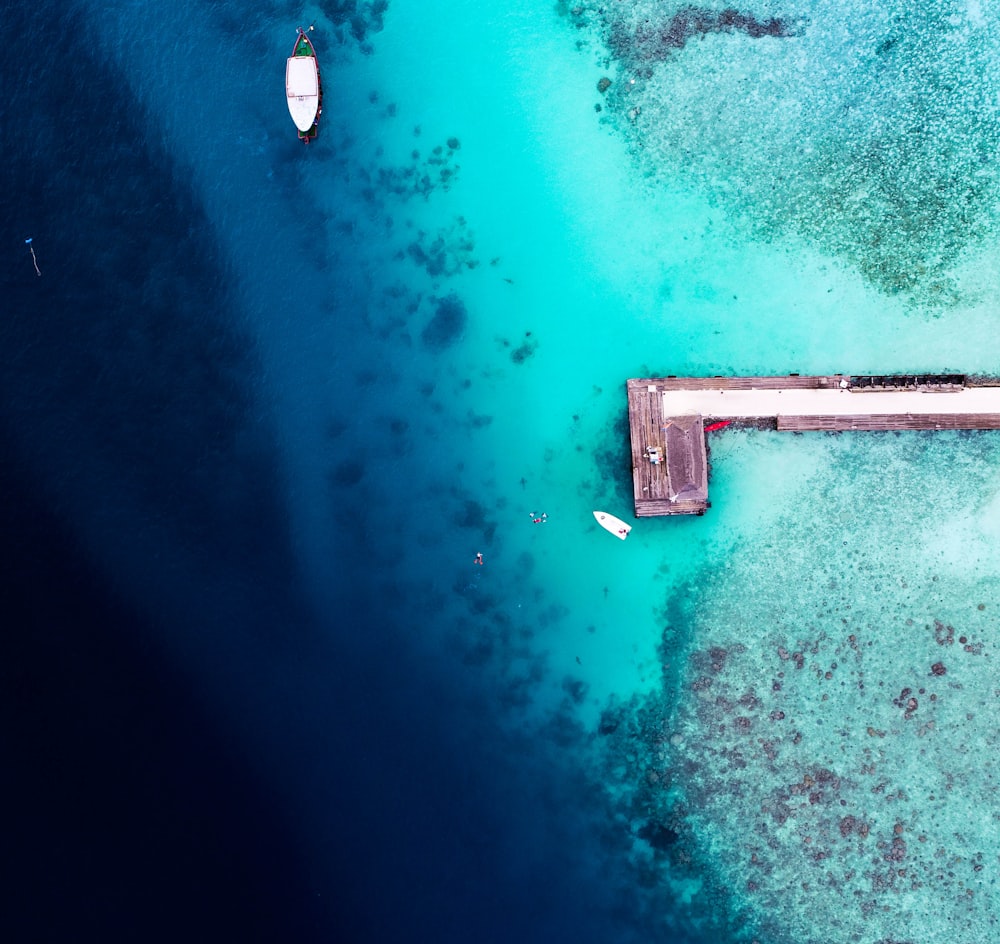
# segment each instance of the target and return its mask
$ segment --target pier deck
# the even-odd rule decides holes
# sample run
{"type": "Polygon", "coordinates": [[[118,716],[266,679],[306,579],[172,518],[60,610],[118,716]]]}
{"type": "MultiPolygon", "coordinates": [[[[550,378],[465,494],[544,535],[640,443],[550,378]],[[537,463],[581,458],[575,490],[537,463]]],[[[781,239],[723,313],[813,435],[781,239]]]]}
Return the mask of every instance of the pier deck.
{"type": "Polygon", "coordinates": [[[738,377],[631,379],[627,381],[632,455],[635,513],[637,517],[676,514],[702,514],[708,507],[707,457],[704,423],[724,420],[751,422],[772,421],[779,431],[803,431],[951,429],[1000,429],[1000,385],[967,383],[963,375],[811,376],[790,375],[781,377],[738,377]]]}

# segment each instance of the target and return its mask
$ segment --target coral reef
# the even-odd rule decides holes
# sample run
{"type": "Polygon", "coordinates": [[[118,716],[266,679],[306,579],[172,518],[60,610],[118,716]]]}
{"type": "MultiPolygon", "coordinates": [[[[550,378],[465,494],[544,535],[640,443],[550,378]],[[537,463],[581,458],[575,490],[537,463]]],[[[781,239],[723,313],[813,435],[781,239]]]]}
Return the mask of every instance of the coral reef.
{"type": "Polygon", "coordinates": [[[726,8],[720,12],[706,7],[684,6],[668,17],[657,20],[644,20],[635,27],[634,32],[627,32],[625,24],[617,22],[611,33],[611,48],[615,55],[638,64],[663,60],[674,51],[681,49],[692,39],[712,33],[742,33],[752,38],[770,37],[781,38],[796,34],[796,24],[777,17],[759,19],[751,13],[745,13],[733,8],[726,8]]]}
{"type": "Polygon", "coordinates": [[[421,339],[426,346],[437,350],[441,350],[452,345],[461,338],[469,318],[465,305],[459,297],[453,293],[437,301],[435,312],[421,333],[421,339]]]}
{"type": "Polygon", "coordinates": [[[944,307],[957,301],[955,270],[966,252],[994,231],[995,196],[1000,170],[994,156],[1000,145],[1000,116],[987,83],[980,79],[992,69],[983,13],[949,13],[940,2],[897,12],[884,6],[788,3],[773,13],[642,2],[623,4],[588,0],[563,9],[569,21],[594,38],[600,68],[614,62],[620,78],[604,89],[603,113],[632,144],[635,155],[652,177],[674,184],[679,178],[704,190],[762,239],[802,238],[857,269],[878,290],[924,306],[944,307]]]}
{"type": "Polygon", "coordinates": [[[384,26],[384,18],[389,6],[388,0],[369,0],[365,3],[360,0],[320,0],[320,8],[323,14],[334,27],[334,34],[339,43],[345,43],[352,39],[364,54],[371,54],[373,51],[368,34],[380,32],[384,26]]]}
{"type": "MultiPolygon", "coordinates": [[[[655,778],[635,769],[636,793],[685,846],[710,863],[719,885],[730,890],[747,934],[804,944],[856,941],[990,939],[997,931],[996,851],[1000,830],[995,816],[1000,738],[994,721],[999,693],[991,666],[1000,635],[966,570],[932,566],[920,541],[901,556],[901,535],[956,527],[949,502],[929,513],[924,502],[899,499],[916,474],[886,460],[889,443],[854,444],[865,459],[852,476],[811,492],[831,521],[784,519],[762,541],[737,551],[717,580],[710,579],[688,596],[685,632],[697,645],[688,656],[680,699],[637,704],[649,752],[660,752],[655,778]],[[865,511],[863,542],[845,541],[854,495],[863,492],[874,500],[865,511]],[[937,657],[943,647],[949,651],[948,664],[937,657]],[[668,781],[670,793],[656,793],[668,781]]],[[[983,441],[957,436],[948,444],[912,436],[909,448],[923,473],[949,451],[966,472],[964,488],[986,488],[997,447],[980,456],[983,441]]],[[[631,722],[628,716],[606,714],[600,728],[612,739],[631,722]]],[[[663,665],[676,655],[675,633],[664,640],[663,665]]],[[[646,838],[659,839],[655,826],[639,829],[646,838]]]]}

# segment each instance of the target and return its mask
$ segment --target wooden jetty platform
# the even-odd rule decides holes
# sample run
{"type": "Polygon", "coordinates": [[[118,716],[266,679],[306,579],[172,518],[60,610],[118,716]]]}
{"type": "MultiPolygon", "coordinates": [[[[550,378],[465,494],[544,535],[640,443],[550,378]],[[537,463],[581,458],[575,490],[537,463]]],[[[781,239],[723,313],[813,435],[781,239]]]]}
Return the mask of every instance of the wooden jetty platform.
{"type": "Polygon", "coordinates": [[[708,507],[708,467],[705,424],[722,421],[772,425],[774,429],[788,431],[901,430],[926,429],[1000,429],[1000,384],[969,382],[964,375],[947,374],[791,376],[630,379],[627,384],[636,517],[681,514],[703,514],[708,507]]]}

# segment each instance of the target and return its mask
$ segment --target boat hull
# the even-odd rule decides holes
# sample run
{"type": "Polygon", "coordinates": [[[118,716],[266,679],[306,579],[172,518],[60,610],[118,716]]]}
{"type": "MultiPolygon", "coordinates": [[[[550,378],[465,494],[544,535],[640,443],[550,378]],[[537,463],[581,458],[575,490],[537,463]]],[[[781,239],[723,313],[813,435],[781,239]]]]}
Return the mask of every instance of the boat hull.
{"type": "Polygon", "coordinates": [[[300,29],[291,55],[286,61],[286,100],[290,115],[297,129],[299,138],[307,142],[315,138],[318,130],[318,124],[322,111],[322,82],[315,50],[304,30],[300,29]]]}
{"type": "Polygon", "coordinates": [[[624,541],[631,529],[631,525],[616,517],[605,512],[595,510],[593,513],[596,520],[603,528],[620,539],[624,541]]]}

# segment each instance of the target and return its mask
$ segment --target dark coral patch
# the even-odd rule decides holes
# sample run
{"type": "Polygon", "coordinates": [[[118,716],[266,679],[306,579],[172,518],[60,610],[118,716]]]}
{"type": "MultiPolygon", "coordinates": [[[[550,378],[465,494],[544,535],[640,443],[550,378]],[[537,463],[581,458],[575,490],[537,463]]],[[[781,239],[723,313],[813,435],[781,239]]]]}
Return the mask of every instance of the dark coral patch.
{"type": "Polygon", "coordinates": [[[460,339],[465,329],[468,318],[466,307],[457,295],[451,294],[438,302],[436,312],[424,329],[421,336],[424,344],[433,349],[441,350],[453,344],[460,339]]]}
{"type": "Polygon", "coordinates": [[[567,677],[563,680],[562,687],[574,704],[582,704],[586,697],[589,687],[583,680],[567,677]]]}
{"type": "Polygon", "coordinates": [[[519,346],[511,352],[511,360],[516,364],[524,363],[528,359],[534,354],[537,347],[537,342],[531,338],[531,331],[525,331],[525,338],[519,346]]]}
{"type": "Polygon", "coordinates": [[[357,484],[363,478],[365,470],[363,464],[359,461],[350,459],[339,463],[331,473],[331,479],[334,484],[340,487],[349,487],[357,484]]]}
{"type": "Polygon", "coordinates": [[[796,35],[796,26],[792,21],[776,17],[759,19],[752,14],[730,8],[720,11],[689,5],[676,12],[665,23],[652,25],[644,24],[637,29],[634,37],[617,36],[615,44],[620,53],[628,51],[639,58],[648,61],[658,61],[667,58],[671,53],[684,47],[689,40],[713,33],[741,32],[752,38],[772,37],[779,38],[796,35]]]}
{"type": "Polygon", "coordinates": [[[667,850],[676,843],[679,837],[677,831],[656,821],[649,821],[638,830],[639,837],[645,840],[655,849],[662,852],[667,850]]]}

